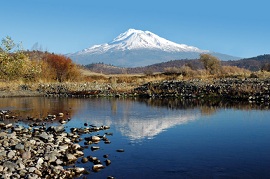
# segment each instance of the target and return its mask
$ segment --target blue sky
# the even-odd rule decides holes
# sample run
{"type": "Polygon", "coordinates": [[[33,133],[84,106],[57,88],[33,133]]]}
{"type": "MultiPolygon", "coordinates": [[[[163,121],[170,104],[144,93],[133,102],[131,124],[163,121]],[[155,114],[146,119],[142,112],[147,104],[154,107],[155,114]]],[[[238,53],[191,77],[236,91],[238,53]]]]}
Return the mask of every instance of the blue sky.
{"type": "Polygon", "coordinates": [[[220,1],[214,0],[138,0],[134,1],[114,0],[99,0],[97,1],[85,0],[1,0],[1,5],[0,16],[1,20],[0,27],[0,37],[1,39],[8,35],[16,42],[22,42],[25,49],[31,49],[36,42],[45,50],[57,53],[70,53],[78,51],[96,44],[100,44],[108,42],[120,34],[131,28],[142,30],[148,30],[162,37],[175,42],[195,46],[199,48],[241,57],[251,57],[270,53],[270,12],[269,14],[270,1],[266,0],[247,1],[233,0],[220,1]]]}

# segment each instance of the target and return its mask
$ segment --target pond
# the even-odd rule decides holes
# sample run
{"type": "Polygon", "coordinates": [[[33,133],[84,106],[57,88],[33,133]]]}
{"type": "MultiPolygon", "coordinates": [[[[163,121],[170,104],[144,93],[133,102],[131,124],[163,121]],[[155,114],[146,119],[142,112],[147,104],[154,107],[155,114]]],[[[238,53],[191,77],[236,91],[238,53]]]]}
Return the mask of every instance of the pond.
{"type": "MultiPolygon", "coordinates": [[[[110,126],[109,130],[97,132],[98,134],[113,133],[107,136],[111,143],[107,144],[101,142],[95,145],[101,148],[92,152],[90,147],[84,149],[85,156],[96,156],[104,163],[104,155],[108,155],[111,164],[98,172],[92,172],[92,163],[82,163],[78,160],[77,165],[85,168],[91,173],[80,178],[106,178],[111,175],[118,179],[125,178],[265,178],[269,177],[270,157],[270,111],[267,106],[260,106],[255,104],[205,103],[197,101],[181,101],[177,99],[166,100],[156,99],[139,99],[95,98],[80,99],[74,98],[48,98],[35,97],[31,98],[1,98],[0,109],[10,110],[23,119],[29,116],[39,117],[62,112],[71,119],[65,126],[68,131],[73,127],[82,127],[85,123],[97,126],[106,125],[110,126]],[[117,152],[118,149],[124,149],[124,152],[117,152]]],[[[62,125],[57,121],[48,122],[48,125],[62,125]]],[[[28,125],[27,120],[20,120],[19,124],[28,125]]],[[[6,119],[5,123],[17,121],[6,119]]],[[[80,145],[84,146],[84,142],[80,141],[80,145]]],[[[84,138],[90,134],[84,134],[84,138]]]]}

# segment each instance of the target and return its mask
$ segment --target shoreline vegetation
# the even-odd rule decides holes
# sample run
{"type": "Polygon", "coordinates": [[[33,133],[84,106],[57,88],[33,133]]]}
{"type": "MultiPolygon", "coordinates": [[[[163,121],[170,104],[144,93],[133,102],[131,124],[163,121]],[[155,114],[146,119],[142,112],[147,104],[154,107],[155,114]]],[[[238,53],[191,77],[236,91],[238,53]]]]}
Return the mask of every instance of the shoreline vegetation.
{"type": "Polygon", "coordinates": [[[86,68],[88,66],[80,66],[76,64],[69,58],[62,55],[47,52],[35,51],[26,51],[22,50],[21,45],[16,43],[9,37],[5,37],[2,41],[0,48],[0,97],[18,97],[37,96],[70,97],[132,97],[163,98],[168,97],[172,98],[189,99],[212,99],[249,101],[264,102],[269,102],[270,88],[270,64],[266,61],[259,71],[256,72],[234,66],[226,66],[217,58],[208,54],[201,54],[197,63],[200,63],[201,68],[196,68],[194,64],[190,63],[186,60],[185,65],[168,67],[164,68],[163,71],[155,73],[150,71],[146,71],[142,74],[110,74],[96,73],[92,72],[86,68]]]}
{"type": "Polygon", "coordinates": [[[266,103],[270,103],[270,78],[266,78],[262,79],[258,78],[218,78],[216,79],[205,79],[173,80],[151,81],[140,84],[120,82],[121,83],[113,82],[76,82],[54,83],[38,83],[15,85],[17,84],[4,85],[2,84],[0,88],[0,97],[32,97],[36,96],[53,97],[79,97],[83,98],[96,97],[132,97],[155,98],[171,98],[186,99],[217,100],[244,101],[266,103]]]}

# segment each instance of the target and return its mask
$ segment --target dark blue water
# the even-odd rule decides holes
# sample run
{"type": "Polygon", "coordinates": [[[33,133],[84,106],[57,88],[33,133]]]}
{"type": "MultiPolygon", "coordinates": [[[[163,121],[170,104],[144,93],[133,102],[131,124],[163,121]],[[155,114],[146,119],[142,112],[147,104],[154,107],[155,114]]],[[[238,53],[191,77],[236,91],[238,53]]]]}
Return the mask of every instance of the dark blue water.
{"type": "MultiPolygon", "coordinates": [[[[94,145],[100,147],[100,150],[93,151],[89,148],[84,150],[85,156],[93,156],[97,157],[104,163],[105,159],[103,155],[108,154],[112,164],[96,173],[91,170],[93,163],[89,163],[83,164],[79,162],[76,165],[85,167],[90,173],[86,178],[107,178],[107,176],[113,176],[118,179],[125,178],[270,178],[270,111],[264,108],[251,106],[247,104],[234,106],[221,104],[207,105],[198,103],[185,105],[184,102],[169,101],[114,99],[60,99],[38,98],[18,98],[12,102],[7,99],[1,99],[0,109],[7,108],[33,114],[57,113],[63,111],[69,112],[72,119],[66,126],[67,131],[71,127],[83,127],[84,123],[92,124],[97,126],[106,125],[112,126],[110,130],[94,133],[103,135],[106,132],[112,132],[113,136],[107,136],[112,144],[105,144],[102,142],[94,145]],[[124,148],[124,152],[120,153],[115,150],[124,148]]],[[[94,134],[87,134],[82,137],[90,136],[94,134]]],[[[82,141],[80,144],[84,145],[82,141]]]]}

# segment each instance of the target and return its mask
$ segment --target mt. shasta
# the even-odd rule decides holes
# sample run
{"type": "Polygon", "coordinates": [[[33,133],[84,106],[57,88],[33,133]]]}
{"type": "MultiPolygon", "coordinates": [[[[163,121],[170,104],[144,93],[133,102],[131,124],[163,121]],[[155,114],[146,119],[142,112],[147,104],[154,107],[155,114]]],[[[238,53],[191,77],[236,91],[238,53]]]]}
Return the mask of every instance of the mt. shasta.
{"type": "Polygon", "coordinates": [[[111,64],[116,66],[127,67],[132,67],[145,66],[166,61],[178,59],[193,59],[198,58],[201,53],[208,53],[213,55],[223,60],[234,60],[239,58],[223,54],[207,51],[209,50],[202,50],[196,47],[190,46],[183,44],[178,44],[165,39],[149,31],[145,31],[130,29],[129,30],[121,34],[109,43],[99,45],[95,45],[91,47],[75,53],[67,55],[76,63],[85,65],[93,63],[100,63],[111,64]]]}

